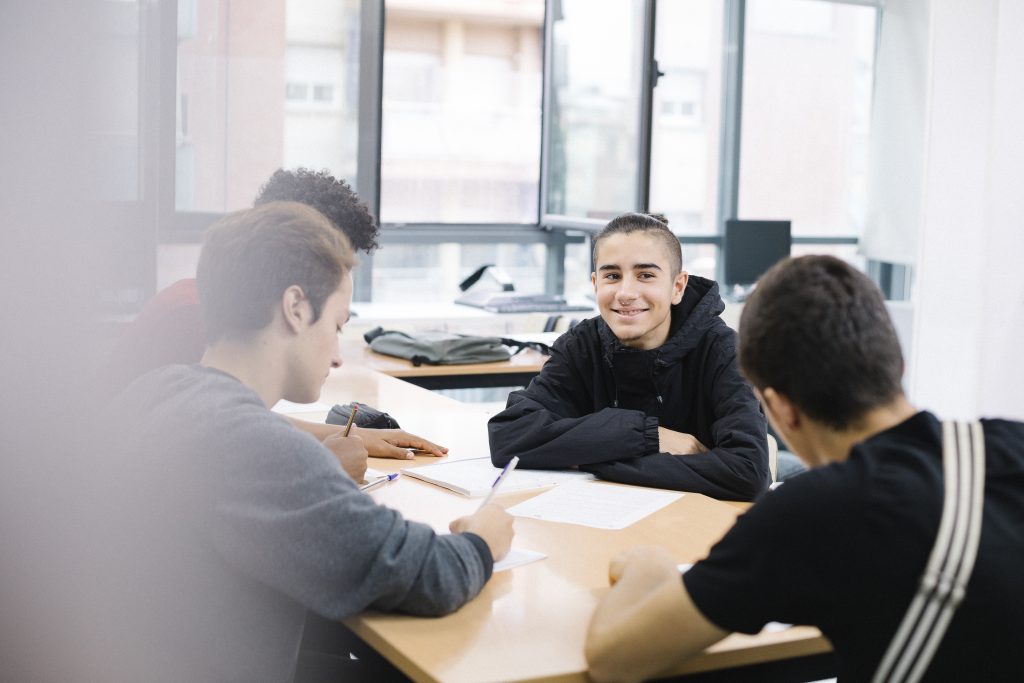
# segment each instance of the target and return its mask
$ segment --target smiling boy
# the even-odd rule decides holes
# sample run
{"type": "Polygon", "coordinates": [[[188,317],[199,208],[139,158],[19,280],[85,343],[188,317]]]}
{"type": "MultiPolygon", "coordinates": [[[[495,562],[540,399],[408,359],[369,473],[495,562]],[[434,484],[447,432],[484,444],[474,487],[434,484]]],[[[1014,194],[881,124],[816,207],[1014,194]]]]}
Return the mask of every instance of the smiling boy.
{"type": "Polygon", "coordinates": [[[766,423],[755,395],[736,368],[735,334],[718,316],[725,309],[716,283],[683,272],[680,244],[661,216],[628,213],[613,220],[594,239],[594,287],[601,316],[580,323],[554,343],[552,357],[527,389],[511,393],[505,410],[492,418],[488,426],[493,463],[500,466],[519,455],[522,467],[545,468],[578,467],[611,481],[697,492],[724,499],[752,500],[767,488],[770,480],[767,458],[766,423]]]}

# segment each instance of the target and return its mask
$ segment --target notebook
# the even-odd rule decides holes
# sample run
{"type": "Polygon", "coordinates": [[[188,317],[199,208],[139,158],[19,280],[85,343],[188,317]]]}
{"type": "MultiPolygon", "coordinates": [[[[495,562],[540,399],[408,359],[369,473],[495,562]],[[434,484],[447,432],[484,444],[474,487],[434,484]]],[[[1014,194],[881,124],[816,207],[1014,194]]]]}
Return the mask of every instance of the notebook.
{"type": "MultiPolygon", "coordinates": [[[[501,470],[491,464],[490,457],[454,460],[435,464],[403,469],[403,474],[443,487],[468,497],[481,497],[487,494],[501,470]]],[[[595,479],[594,475],[577,471],[557,470],[531,470],[518,468],[507,476],[501,488],[501,493],[547,487],[571,481],[583,481],[595,479]]]]}

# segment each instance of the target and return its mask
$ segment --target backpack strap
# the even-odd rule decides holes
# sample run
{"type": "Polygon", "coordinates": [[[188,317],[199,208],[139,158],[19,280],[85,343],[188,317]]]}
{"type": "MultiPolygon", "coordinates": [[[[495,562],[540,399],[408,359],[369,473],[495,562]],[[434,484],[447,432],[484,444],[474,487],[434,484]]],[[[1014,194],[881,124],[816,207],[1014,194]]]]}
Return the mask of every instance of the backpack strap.
{"type": "Polygon", "coordinates": [[[542,342],[528,341],[522,341],[510,338],[500,338],[502,344],[514,350],[512,356],[528,348],[537,351],[543,355],[547,356],[551,356],[551,349],[549,345],[542,342]]]}
{"type": "Polygon", "coordinates": [[[937,536],[918,589],[872,680],[876,683],[915,683],[924,675],[943,637],[955,611],[965,596],[965,590],[974,566],[980,537],[985,475],[985,454],[982,427],[978,420],[970,423],[943,421],[944,503],[937,536]]]}

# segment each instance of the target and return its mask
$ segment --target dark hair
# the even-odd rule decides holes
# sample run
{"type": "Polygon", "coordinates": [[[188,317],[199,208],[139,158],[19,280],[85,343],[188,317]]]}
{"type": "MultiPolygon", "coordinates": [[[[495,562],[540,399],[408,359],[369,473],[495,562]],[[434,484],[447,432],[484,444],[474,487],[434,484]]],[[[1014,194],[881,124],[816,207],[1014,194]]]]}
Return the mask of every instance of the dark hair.
{"type": "Polygon", "coordinates": [[[320,317],[325,300],[339,288],[343,276],[355,265],[355,258],[347,239],[326,217],[311,207],[295,202],[271,202],[255,208],[227,215],[208,229],[197,268],[197,285],[208,342],[212,343],[224,338],[245,339],[270,324],[275,306],[288,286],[299,285],[310,302],[315,321],[320,317]]]}
{"type": "Polygon", "coordinates": [[[629,234],[635,232],[647,232],[651,234],[662,242],[669,258],[669,263],[674,277],[682,270],[682,258],[680,242],[668,227],[668,219],[662,214],[626,213],[611,220],[593,239],[593,252],[592,257],[596,266],[598,248],[601,241],[614,234],[629,234]]]}
{"type": "Polygon", "coordinates": [[[744,306],[740,321],[737,352],[742,373],[759,389],[770,387],[791,399],[798,408],[813,419],[838,430],[857,423],[868,410],[887,404],[902,392],[901,379],[904,367],[899,342],[879,289],[867,277],[842,260],[829,256],[818,255],[787,259],[775,265],[761,279],[744,306]]]}
{"type": "Polygon", "coordinates": [[[299,168],[293,171],[281,169],[276,170],[261,189],[253,205],[257,206],[274,201],[294,201],[311,206],[320,212],[345,233],[354,249],[371,252],[379,246],[377,239],[379,228],[375,219],[369,212],[367,207],[345,181],[337,179],[326,170],[316,171],[304,168],[299,168]]]}

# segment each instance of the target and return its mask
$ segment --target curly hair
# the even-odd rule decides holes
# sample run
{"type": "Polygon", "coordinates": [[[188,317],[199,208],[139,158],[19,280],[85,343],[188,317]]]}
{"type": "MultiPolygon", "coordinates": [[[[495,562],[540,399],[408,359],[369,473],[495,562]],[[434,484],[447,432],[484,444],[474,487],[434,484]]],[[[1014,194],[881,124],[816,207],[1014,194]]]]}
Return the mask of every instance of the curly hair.
{"type": "Polygon", "coordinates": [[[674,276],[682,270],[682,260],[681,247],[678,239],[671,231],[668,226],[668,220],[664,215],[655,213],[626,213],[615,218],[606,225],[592,240],[593,250],[592,257],[595,264],[597,263],[598,248],[601,241],[614,234],[630,234],[636,232],[645,232],[650,234],[661,242],[669,259],[669,264],[674,276]]]}
{"type": "Polygon", "coordinates": [[[869,278],[838,258],[821,254],[783,260],[763,275],[743,308],[739,328],[737,349],[740,370],[757,389],[771,387],[790,398],[807,415],[835,429],[847,429],[871,409],[887,404],[902,392],[901,381],[904,365],[899,341],[879,290],[869,278]]]}
{"type": "Polygon", "coordinates": [[[379,247],[377,239],[379,228],[377,221],[370,213],[367,207],[345,181],[337,179],[326,170],[316,171],[305,168],[293,170],[277,169],[263,186],[254,202],[254,206],[276,201],[294,201],[313,207],[322,213],[337,227],[343,231],[354,249],[369,253],[379,247]]]}

